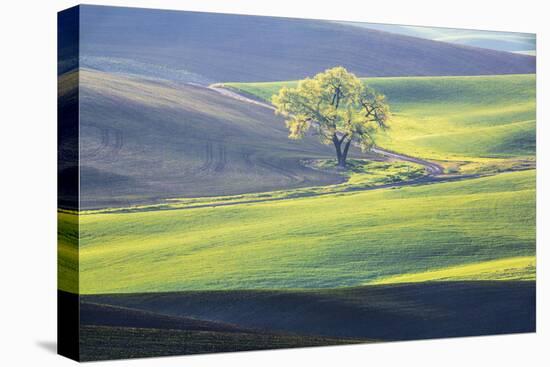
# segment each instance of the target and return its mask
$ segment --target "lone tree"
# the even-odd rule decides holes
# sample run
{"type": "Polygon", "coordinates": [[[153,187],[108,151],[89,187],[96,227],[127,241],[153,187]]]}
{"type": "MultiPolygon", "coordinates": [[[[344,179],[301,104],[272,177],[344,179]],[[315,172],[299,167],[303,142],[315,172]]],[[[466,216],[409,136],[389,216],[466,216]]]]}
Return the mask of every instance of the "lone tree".
{"type": "Polygon", "coordinates": [[[300,81],[295,88],[283,87],[278,94],[272,97],[272,102],[276,109],[276,113],[285,116],[290,139],[301,139],[312,126],[317,132],[323,144],[334,144],[339,167],[345,167],[349,149],[353,140],[359,145],[362,151],[368,151],[374,144],[374,135],[378,129],[385,129],[390,115],[389,107],[383,95],[378,93],[373,89],[363,84],[354,74],[350,73],[343,67],[334,67],[305,80],[300,81]]]}

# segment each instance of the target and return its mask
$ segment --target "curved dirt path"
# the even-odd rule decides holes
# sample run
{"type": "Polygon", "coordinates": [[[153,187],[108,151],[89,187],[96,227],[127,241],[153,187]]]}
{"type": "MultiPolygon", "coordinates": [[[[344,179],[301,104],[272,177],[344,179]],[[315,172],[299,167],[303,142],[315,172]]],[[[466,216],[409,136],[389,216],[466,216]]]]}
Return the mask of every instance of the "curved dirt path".
{"type": "Polygon", "coordinates": [[[391,158],[414,163],[424,166],[429,175],[435,176],[440,175],[444,173],[444,168],[436,163],[413,157],[401,154],[380,148],[376,146],[370,149],[375,153],[391,158]]]}
{"type": "MultiPolygon", "coordinates": [[[[436,163],[421,159],[405,155],[374,146],[371,150],[373,152],[386,157],[398,160],[415,163],[424,166],[429,176],[437,176],[444,173],[444,168],[436,163]]],[[[275,110],[274,106],[263,101],[249,97],[234,90],[226,87],[221,84],[213,84],[207,87],[209,89],[217,92],[225,96],[244,102],[267,108],[271,110],[275,110]]]]}
{"type": "Polygon", "coordinates": [[[249,97],[243,94],[239,93],[232,89],[226,87],[221,84],[213,84],[206,87],[207,88],[228,97],[244,102],[260,106],[274,111],[275,107],[272,105],[263,101],[249,97]]]}

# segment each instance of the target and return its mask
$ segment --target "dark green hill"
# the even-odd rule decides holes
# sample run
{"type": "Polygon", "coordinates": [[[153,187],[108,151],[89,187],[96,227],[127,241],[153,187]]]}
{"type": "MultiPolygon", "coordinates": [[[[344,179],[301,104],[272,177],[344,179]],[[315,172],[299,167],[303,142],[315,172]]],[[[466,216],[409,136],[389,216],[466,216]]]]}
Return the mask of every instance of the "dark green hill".
{"type": "Polygon", "coordinates": [[[237,325],[241,327],[278,332],[341,338],[353,338],[383,340],[403,340],[526,332],[535,331],[535,282],[525,281],[451,281],[369,286],[314,290],[290,290],[208,291],[160,293],[97,295],[81,296],[81,302],[99,302],[175,316],[194,317],[237,325]]]}
{"type": "Polygon", "coordinates": [[[535,331],[535,282],[493,281],[469,281],[465,282],[439,282],[313,290],[251,290],[93,295],[80,296],[82,327],[80,337],[83,342],[82,359],[140,357],[147,356],[297,347],[377,341],[383,341],[531,332],[535,331]]]}
{"type": "MultiPolygon", "coordinates": [[[[349,343],[366,342],[366,340],[304,336],[243,328],[235,325],[192,318],[168,315],[136,309],[89,302],[85,300],[80,303],[79,335],[80,339],[80,357],[82,361],[91,360],[145,357],[155,356],[236,351],[333,345],[349,343]]],[[[75,295],[62,292],[64,297],[78,297],[75,295]]]]}

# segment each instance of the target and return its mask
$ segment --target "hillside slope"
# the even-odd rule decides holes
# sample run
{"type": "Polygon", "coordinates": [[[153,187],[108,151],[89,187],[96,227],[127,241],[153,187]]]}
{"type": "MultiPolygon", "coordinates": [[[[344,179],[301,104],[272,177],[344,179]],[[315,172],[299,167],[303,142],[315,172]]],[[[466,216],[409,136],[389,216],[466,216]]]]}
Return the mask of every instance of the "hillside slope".
{"type": "Polygon", "coordinates": [[[81,65],[105,71],[118,71],[202,83],[230,81],[270,81],[299,79],[340,64],[360,76],[463,75],[535,73],[535,57],[428,40],[326,21],[235,15],[92,6],[81,6],[81,65]]]}
{"type": "Polygon", "coordinates": [[[250,290],[94,295],[81,297],[81,304],[88,302],[98,302],[177,317],[193,317],[234,324],[243,327],[287,333],[343,338],[355,338],[381,340],[404,340],[458,336],[495,334],[533,331],[535,327],[535,282],[474,282],[454,282],[424,283],[313,290],[250,290]]]}
{"type": "MultiPolygon", "coordinates": [[[[80,294],[192,290],[237,289],[323,288],[361,285],[405,274],[416,277],[427,271],[447,272],[445,279],[503,279],[532,279],[535,271],[531,261],[508,262],[490,265],[490,261],[535,256],[535,171],[531,170],[445,183],[297,198],[286,200],[219,207],[109,214],[99,213],[79,215],[80,241],[79,246],[80,294]],[[461,265],[477,265],[465,274],[461,265]]],[[[60,290],[75,291],[68,279],[61,277],[59,284],[60,290]]],[[[70,274],[71,259],[67,256],[61,267],[66,275],[70,274]]],[[[66,227],[70,218],[60,216],[60,228],[66,227]]],[[[61,250],[70,255],[71,244],[67,242],[61,250]]]]}
{"type": "MultiPolygon", "coordinates": [[[[507,159],[508,163],[519,159],[533,161],[536,149],[536,75],[523,75],[472,76],[456,77],[426,77],[368,78],[362,79],[365,83],[386,95],[393,114],[389,129],[378,136],[377,144],[382,147],[413,156],[444,161],[471,162],[470,169],[476,169],[480,166],[502,165],[507,159]]],[[[267,101],[284,86],[295,86],[295,81],[268,83],[225,83],[226,86],[267,101]]]]}
{"type": "Polygon", "coordinates": [[[512,52],[535,52],[536,46],[536,35],[531,33],[505,32],[468,29],[445,28],[439,27],[414,26],[390,24],[347,22],[342,24],[352,25],[358,27],[372,29],[432,40],[482,48],[512,52]]]}
{"type": "Polygon", "coordinates": [[[80,142],[81,208],[123,206],[175,197],[213,196],[336,183],[344,180],[341,176],[304,167],[299,160],[305,158],[332,157],[333,153],[330,147],[323,145],[313,136],[301,141],[288,140],[286,128],[280,119],[269,110],[227,98],[205,88],[187,85],[175,86],[167,83],[153,82],[82,69],[80,73],[80,142]]]}
{"type": "MultiPolygon", "coordinates": [[[[83,300],[80,304],[80,351],[82,360],[110,359],[167,355],[206,353],[264,349],[303,347],[355,343],[359,340],[349,339],[320,337],[278,333],[244,328],[235,325],[186,317],[168,315],[161,312],[151,311],[90,302],[83,300]]],[[[78,297],[74,295],[64,293],[64,297],[78,297]]]]}

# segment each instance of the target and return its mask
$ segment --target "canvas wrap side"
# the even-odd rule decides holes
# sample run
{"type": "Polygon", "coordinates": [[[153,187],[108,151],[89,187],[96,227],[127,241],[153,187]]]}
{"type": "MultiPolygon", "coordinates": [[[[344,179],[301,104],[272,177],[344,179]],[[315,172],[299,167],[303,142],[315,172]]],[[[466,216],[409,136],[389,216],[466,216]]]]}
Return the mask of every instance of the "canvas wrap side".
{"type": "MultiPolygon", "coordinates": [[[[58,284],[62,276],[62,264],[65,260],[67,246],[77,250],[70,253],[74,256],[78,256],[79,168],[79,99],[78,76],[79,41],[79,7],[74,7],[58,13],[58,184],[58,284]],[[61,215],[70,216],[74,220],[62,221],[61,215]]],[[[75,285],[75,293],[58,290],[57,326],[58,354],[76,360],[80,360],[79,345],[79,307],[78,284],[78,261],[75,261],[76,267],[70,274],[71,283],[75,285]]]]}

